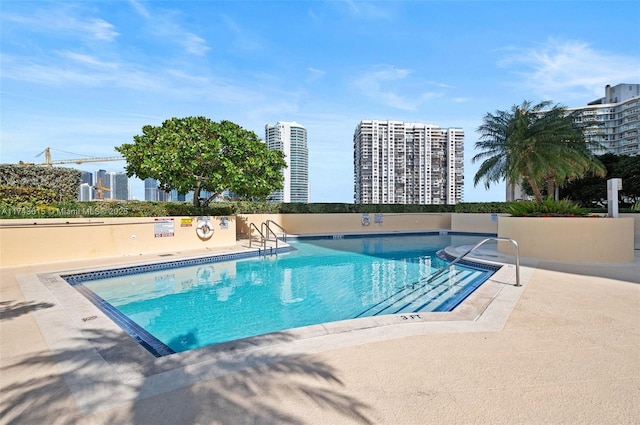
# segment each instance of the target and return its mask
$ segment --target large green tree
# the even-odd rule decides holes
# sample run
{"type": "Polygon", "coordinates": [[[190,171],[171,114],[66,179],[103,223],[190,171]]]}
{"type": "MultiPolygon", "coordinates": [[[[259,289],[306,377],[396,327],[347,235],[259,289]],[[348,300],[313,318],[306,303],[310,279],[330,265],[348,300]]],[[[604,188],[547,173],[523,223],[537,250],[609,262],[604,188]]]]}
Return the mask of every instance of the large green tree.
{"type": "Polygon", "coordinates": [[[543,201],[541,188],[546,184],[551,195],[556,185],[572,179],[579,178],[590,172],[602,175],[606,170],[591,152],[592,143],[586,138],[581,128],[576,126],[574,115],[567,113],[565,108],[547,101],[533,105],[527,100],[520,105],[515,105],[509,110],[486,114],[478,131],[481,136],[474,146],[481,151],[472,158],[473,162],[482,161],[474,179],[474,186],[483,181],[488,189],[492,184],[506,180],[515,184],[525,183],[530,186],[536,200],[543,201]]]}
{"type": "Polygon", "coordinates": [[[631,206],[640,200],[640,156],[616,155],[611,153],[607,153],[598,157],[606,168],[607,172],[605,177],[591,175],[569,182],[560,189],[560,197],[575,201],[586,207],[607,207],[607,180],[614,178],[622,178],[622,189],[619,193],[620,201],[623,206],[631,206]]]}
{"type": "Polygon", "coordinates": [[[134,143],[121,145],[115,149],[122,154],[127,162],[125,169],[129,177],[134,175],[141,179],[152,178],[159,180],[159,187],[164,190],[177,190],[181,195],[193,190],[194,194],[193,202],[195,206],[205,206],[227,189],[240,198],[257,199],[265,199],[272,191],[283,188],[283,178],[281,170],[287,166],[282,152],[269,150],[254,132],[245,129],[230,121],[215,122],[205,117],[168,118],[161,126],[143,126],[141,135],[134,136],[134,143]],[[204,191],[208,191],[211,195],[203,199],[200,194],[204,191]]]}

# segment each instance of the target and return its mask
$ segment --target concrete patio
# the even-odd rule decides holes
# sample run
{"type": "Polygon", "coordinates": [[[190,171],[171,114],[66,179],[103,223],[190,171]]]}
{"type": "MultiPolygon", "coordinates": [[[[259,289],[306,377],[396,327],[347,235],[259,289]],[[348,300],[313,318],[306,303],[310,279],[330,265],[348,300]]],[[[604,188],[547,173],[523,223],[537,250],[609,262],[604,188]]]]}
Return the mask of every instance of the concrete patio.
{"type": "Polygon", "coordinates": [[[103,267],[157,260],[157,256],[1,268],[0,305],[0,423],[5,424],[492,424],[639,424],[640,418],[640,254],[637,250],[634,264],[612,265],[555,263],[522,259],[523,287],[513,287],[512,268],[491,283],[497,290],[479,312],[467,317],[461,316],[398,324],[389,320],[352,326],[347,322],[301,332],[283,333],[214,351],[205,349],[155,359],[84,301],[68,294],[52,276],[63,270],[103,267]]]}

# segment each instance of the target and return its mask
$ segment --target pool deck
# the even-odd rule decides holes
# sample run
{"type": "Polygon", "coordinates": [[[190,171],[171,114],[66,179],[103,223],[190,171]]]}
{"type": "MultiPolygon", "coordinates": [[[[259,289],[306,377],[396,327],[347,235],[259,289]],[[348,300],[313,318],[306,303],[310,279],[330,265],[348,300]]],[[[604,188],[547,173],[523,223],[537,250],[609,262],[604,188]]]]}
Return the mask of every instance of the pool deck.
{"type": "MultiPolygon", "coordinates": [[[[452,313],[429,314],[419,318],[393,316],[315,326],[155,359],[86,300],[57,277],[60,272],[149,263],[168,259],[156,255],[0,268],[0,424],[401,424],[640,424],[640,251],[636,251],[635,263],[618,265],[562,263],[521,259],[521,287],[514,286],[513,259],[486,248],[478,251],[477,259],[511,264],[498,271],[482,292],[452,313]]],[[[213,254],[209,251],[172,253],[171,259],[213,254]]],[[[240,244],[227,252],[246,249],[240,244]]]]}

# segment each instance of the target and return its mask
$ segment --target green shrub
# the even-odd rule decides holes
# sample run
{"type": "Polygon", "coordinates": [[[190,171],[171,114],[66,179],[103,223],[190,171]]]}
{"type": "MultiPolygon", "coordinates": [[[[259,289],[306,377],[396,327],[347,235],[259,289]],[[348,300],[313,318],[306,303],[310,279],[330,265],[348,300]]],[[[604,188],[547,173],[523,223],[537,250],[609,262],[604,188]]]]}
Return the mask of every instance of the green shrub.
{"type": "Polygon", "coordinates": [[[542,202],[534,201],[520,201],[511,203],[508,211],[512,216],[519,217],[552,217],[556,216],[560,217],[573,216],[586,216],[589,212],[572,201],[564,200],[557,201],[552,199],[547,199],[542,202]]]}
{"type": "Polygon", "coordinates": [[[75,201],[63,202],[57,201],[57,194],[47,189],[31,188],[0,188],[0,207],[2,211],[0,218],[56,217],[61,218],[86,217],[153,217],[176,216],[226,216],[238,214],[306,214],[337,213],[381,213],[385,214],[418,213],[486,212],[506,212],[505,203],[490,203],[486,205],[481,203],[467,204],[462,207],[450,205],[380,204],[318,203],[281,203],[240,201],[212,203],[207,207],[195,207],[189,202],[120,201],[110,200],[79,202],[75,201]]]}
{"type": "Polygon", "coordinates": [[[274,203],[263,201],[236,201],[234,202],[230,202],[230,204],[235,205],[235,210],[236,214],[276,214],[281,212],[281,204],[274,203]]]}
{"type": "Polygon", "coordinates": [[[163,215],[172,216],[221,216],[234,215],[236,212],[236,206],[231,203],[212,203],[205,207],[196,207],[189,203],[181,203],[169,202],[163,204],[165,213],[163,215]]]}
{"type": "Polygon", "coordinates": [[[32,202],[14,203],[6,203],[0,202],[0,218],[68,218],[91,217],[154,217],[177,216],[226,216],[235,214],[235,205],[226,203],[212,204],[208,207],[194,207],[192,203],[119,201],[105,200],[104,201],[72,202],[54,202],[37,204],[32,202]]]}
{"type": "MultiPolygon", "coordinates": [[[[22,165],[0,164],[0,186],[7,187],[37,188],[51,190],[55,195],[55,200],[61,202],[72,201],[77,199],[79,187],[81,180],[81,172],[75,169],[32,165],[22,165]]],[[[36,202],[37,203],[48,202],[49,195],[45,198],[36,202]]]]}
{"type": "Polygon", "coordinates": [[[8,186],[0,186],[0,204],[2,205],[16,207],[33,207],[44,204],[50,204],[58,200],[58,194],[54,191],[50,189],[34,187],[8,186]]]}
{"type": "Polygon", "coordinates": [[[455,212],[458,213],[508,213],[511,202],[484,202],[482,203],[459,203],[455,205],[455,212]]]}

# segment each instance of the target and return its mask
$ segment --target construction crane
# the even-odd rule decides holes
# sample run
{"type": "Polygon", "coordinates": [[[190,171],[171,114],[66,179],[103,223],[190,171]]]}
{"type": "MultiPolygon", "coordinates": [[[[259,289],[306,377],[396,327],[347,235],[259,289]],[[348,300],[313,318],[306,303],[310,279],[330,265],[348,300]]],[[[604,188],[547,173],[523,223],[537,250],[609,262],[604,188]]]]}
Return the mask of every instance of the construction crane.
{"type": "Polygon", "coordinates": [[[93,186],[93,189],[96,190],[96,200],[103,200],[104,198],[103,192],[106,191],[111,191],[111,189],[104,186],[103,186],[102,182],[102,178],[98,178],[97,184],[93,186]]]}
{"type": "MultiPolygon", "coordinates": [[[[45,162],[38,164],[31,163],[27,163],[22,161],[19,162],[19,165],[38,165],[51,166],[61,164],[80,164],[90,162],[105,162],[125,160],[123,157],[90,157],[73,159],[57,160],[51,160],[51,149],[48,147],[42,152],[35,156],[40,157],[43,153],[45,157],[45,162]]],[[[69,151],[64,153],[70,153],[69,151]]]]}

